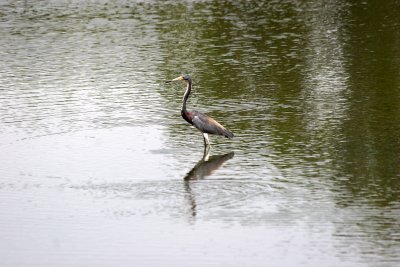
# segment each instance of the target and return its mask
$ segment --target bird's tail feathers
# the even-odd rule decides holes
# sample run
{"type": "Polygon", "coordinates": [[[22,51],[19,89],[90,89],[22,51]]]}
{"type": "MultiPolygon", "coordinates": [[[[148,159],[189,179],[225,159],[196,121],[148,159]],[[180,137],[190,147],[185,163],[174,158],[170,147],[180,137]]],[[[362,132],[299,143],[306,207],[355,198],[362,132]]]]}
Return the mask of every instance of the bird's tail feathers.
{"type": "Polygon", "coordinates": [[[234,137],[234,134],[231,132],[225,129],[224,134],[223,134],[225,137],[230,139],[234,137]]]}

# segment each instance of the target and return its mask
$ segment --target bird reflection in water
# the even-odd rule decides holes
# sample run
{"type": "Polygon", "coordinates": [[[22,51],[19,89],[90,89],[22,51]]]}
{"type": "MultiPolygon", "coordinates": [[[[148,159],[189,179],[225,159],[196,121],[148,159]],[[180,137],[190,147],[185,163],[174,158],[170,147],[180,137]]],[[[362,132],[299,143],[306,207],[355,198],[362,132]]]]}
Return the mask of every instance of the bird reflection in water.
{"type": "Polygon", "coordinates": [[[234,158],[234,151],[226,154],[209,156],[210,148],[211,147],[207,146],[204,149],[203,158],[184,176],[184,186],[187,193],[190,206],[192,218],[196,216],[196,203],[194,195],[191,187],[191,183],[205,178],[212,175],[214,171],[218,169],[228,160],[234,158]]]}

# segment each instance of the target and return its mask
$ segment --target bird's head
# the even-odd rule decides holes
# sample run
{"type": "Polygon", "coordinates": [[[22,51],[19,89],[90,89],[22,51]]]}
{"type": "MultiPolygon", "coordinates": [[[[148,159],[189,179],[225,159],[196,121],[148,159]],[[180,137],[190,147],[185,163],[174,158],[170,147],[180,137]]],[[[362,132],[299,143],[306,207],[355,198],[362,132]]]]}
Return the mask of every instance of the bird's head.
{"type": "Polygon", "coordinates": [[[167,81],[165,82],[168,83],[176,81],[180,81],[184,80],[187,81],[191,81],[191,79],[189,75],[187,74],[181,74],[180,76],[174,79],[167,81]]]}

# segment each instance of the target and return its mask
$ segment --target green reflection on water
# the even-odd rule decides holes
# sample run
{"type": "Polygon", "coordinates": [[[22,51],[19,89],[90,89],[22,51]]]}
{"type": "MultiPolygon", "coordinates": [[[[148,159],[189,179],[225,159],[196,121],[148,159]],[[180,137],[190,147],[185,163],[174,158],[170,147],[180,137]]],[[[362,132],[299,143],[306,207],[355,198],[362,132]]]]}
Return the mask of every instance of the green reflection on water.
{"type": "MultiPolygon", "coordinates": [[[[202,138],[180,118],[179,109],[184,86],[165,88],[155,82],[176,77],[181,72],[188,72],[194,80],[193,96],[189,100],[188,107],[208,112],[236,134],[234,142],[215,138],[215,155],[235,151],[225,174],[230,180],[216,180],[215,184],[205,181],[185,181],[184,186],[192,207],[196,206],[194,194],[207,205],[197,207],[200,214],[210,208],[211,217],[224,221],[224,213],[218,214],[213,209],[227,211],[227,206],[218,204],[215,199],[231,204],[229,221],[249,221],[257,225],[276,220],[280,233],[285,223],[299,226],[290,229],[301,237],[317,229],[322,235],[305,237],[312,244],[303,250],[313,251],[316,239],[331,244],[331,230],[343,243],[331,250],[329,246],[316,253],[334,254],[354,243],[358,250],[352,254],[376,255],[374,263],[388,255],[389,260],[397,261],[399,224],[398,213],[400,190],[399,134],[400,64],[398,1],[367,1],[356,3],[345,1],[320,1],[313,3],[298,1],[174,1],[134,2],[119,0],[95,2],[47,1],[16,1],[1,9],[3,39],[2,81],[7,85],[3,102],[12,112],[2,106],[3,125],[11,125],[35,133],[40,128],[50,133],[75,130],[81,127],[131,126],[136,123],[145,128],[157,123],[166,128],[166,149],[157,149],[180,164],[165,165],[170,173],[168,179],[191,169],[198,159],[192,152],[202,152],[202,138]],[[38,90],[37,108],[28,93],[33,88],[38,90]],[[277,181],[279,189],[268,192],[269,184],[277,181]],[[249,197],[261,202],[249,206],[249,197]],[[376,239],[380,242],[380,252],[376,247],[376,239]]],[[[161,196],[162,203],[177,196],[175,181],[163,195],[166,186],[162,183],[137,189],[144,197],[161,196]]],[[[142,132],[138,136],[157,139],[161,134],[142,132]]],[[[121,192],[131,194],[136,185],[125,188],[123,183],[121,192]]],[[[147,209],[158,214],[160,209],[152,207],[147,209]]],[[[150,162],[156,156],[147,156],[150,162]]],[[[155,160],[155,171],[159,160],[155,160]]]]}
{"type": "MultiPolygon", "coordinates": [[[[256,2],[221,2],[213,3],[178,3],[169,11],[163,11],[160,26],[161,48],[167,58],[160,67],[165,70],[165,77],[172,77],[181,71],[188,72],[193,76],[195,97],[189,100],[189,107],[207,111],[218,118],[240,138],[238,147],[264,157],[283,169],[301,168],[305,177],[325,177],[332,180],[353,196],[362,196],[372,201],[387,204],[399,199],[400,185],[399,138],[400,118],[399,108],[400,90],[399,75],[400,60],[399,53],[400,21],[396,13],[400,3],[391,1],[387,2],[371,1],[360,3],[349,3],[345,1],[324,1],[316,3],[302,3],[290,1],[262,3],[256,2]],[[266,145],[269,153],[261,152],[266,145]]],[[[180,92],[177,88],[170,100],[176,103],[173,108],[178,109],[180,92]]]]}

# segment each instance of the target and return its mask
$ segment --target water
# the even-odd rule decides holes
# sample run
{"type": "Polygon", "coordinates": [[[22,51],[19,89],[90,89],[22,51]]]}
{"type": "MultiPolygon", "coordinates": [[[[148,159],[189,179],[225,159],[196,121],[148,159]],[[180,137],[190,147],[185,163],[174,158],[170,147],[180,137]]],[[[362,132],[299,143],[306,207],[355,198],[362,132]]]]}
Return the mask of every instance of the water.
{"type": "Polygon", "coordinates": [[[344,1],[322,1],[315,3],[288,1],[261,2],[257,1],[53,1],[0,1],[0,223],[1,227],[0,264],[6,266],[270,266],[397,266],[400,262],[400,141],[399,137],[400,119],[400,20],[397,13],[400,7],[398,1],[367,1],[356,3],[344,1]],[[189,73],[195,82],[188,108],[206,111],[237,135],[233,140],[211,136],[213,147],[204,155],[202,135],[180,118],[180,103],[184,88],[183,84],[165,85],[164,80],[175,78],[182,72],[189,73]]]}

